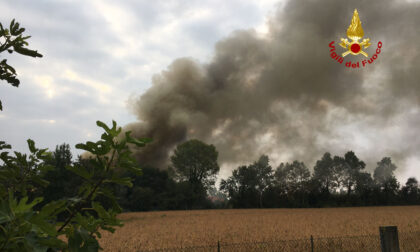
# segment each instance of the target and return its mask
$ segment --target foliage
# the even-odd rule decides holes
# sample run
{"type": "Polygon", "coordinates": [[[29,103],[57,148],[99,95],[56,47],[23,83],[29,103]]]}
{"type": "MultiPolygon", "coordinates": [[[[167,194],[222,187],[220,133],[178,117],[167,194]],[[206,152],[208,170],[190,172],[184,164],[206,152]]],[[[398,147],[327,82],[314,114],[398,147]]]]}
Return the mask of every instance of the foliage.
{"type": "Polygon", "coordinates": [[[256,170],[256,179],[257,183],[256,184],[256,188],[260,193],[261,194],[272,184],[273,176],[273,172],[272,168],[269,164],[269,159],[267,155],[262,155],[257,162],[255,162],[252,166],[252,168],[256,170]]]}
{"type": "Polygon", "coordinates": [[[129,188],[123,188],[119,187],[114,189],[119,197],[119,203],[126,211],[140,211],[163,210],[167,210],[184,209],[188,208],[186,199],[187,189],[186,184],[189,182],[181,182],[177,183],[174,179],[170,177],[167,170],[160,170],[156,168],[148,166],[142,168],[142,176],[137,176],[134,174],[129,174],[129,176],[134,178],[133,183],[133,187],[129,188]]]}
{"type": "Polygon", "coordinates": [[[325,192],[329,194],[334,191],[339,187],[339,181],[338,172],[336,169],[337,167],[334,162],[333,158],[332,158],[330,152],[329,154],[328,152],[323,155],[322,159],[317,161],[314,167],[314,173],[313,178],[318,182],[320,187],[321,187],[321,191],[325,192]]]}
{"type": "Polygon", "coordinates": [[[185,195],[187,199],[187,208],[197,207],[195,205],[205,202],[207,189],[211,187],[215,183],[216,175],[220,169],[218,163],[217,164],[218,153],[213,145],[208,145],[198,140],[194,139],[185,142],[179,145],[175,148],[174,153],[171,157],[172,166],[170,167],[175,173],[177,177],[180,181],[184,182],[185,195]]]}
{"type": "Polygon", "coordinates": [[[269,163],[268,156],[264,155],[259,158],[259,160],[248,166],[241,166],[232,172],[232,176],[225,180],[221,180],[220,188],[223,192],[227,193],[236,206],[245,207],[249,207],[257,205],[263,208],[263,193],[271,186],[273,178],[273,171],[269,163]]]}
{"type": "MultiPolygon", "coordinates": [[[[1,195],[0,210],[0,251],[54,251],[58,250],[69,251],[96,251],[100,248],[96,238],[101,238],[100,229],[114,232],[114,227],[123,225],[115,216],[121,211],[113,193],[105,188],[107,184],[115,184],[127,186],[132,186],[131,177],[120,176],[125,172],[129,171],[136,174],[142,174],[127,145],[132,144],[138,147],[143,147],[150,139],[135,139],[130,136],[130,132],[126,132],[124,137],[120,137],[121,130],[114,121],[111,128],[98,120],[97,125],[105,130],[98,142],[87,142],[83,144],[77,144],[76,148],[89,152],[91,156],[87,161],[89,165],[75,164],[66,166],[66,169],[83,179],[77,194],[70,198],[62,198],[45,204],[38,212],[34,208],[43,201],[42,197],[31,197],[39,189],[48,185],[42,177],[51,167],[52,154],[45,149],[37,149],[33,141],[28,139],[30,156],[15,152],[13,157],[6,151],[0,152],[0,157],[3,162],[0,168],[0,191],[1,195]],[[96,199],[100,196],[105,196],[111,203],[111,207],[106,208],[96,199]],[[58,214],[65,212],[67,217],[63,222],[58,220],[58,214]],[[57,237],[64,236],[64,240],[57,237]]],[[[0,150],[11,149],[10,145],[0,142],[0,150]]]]}
{"type": "MultiPolygon", "coordinates": [[[[405,186],[401,188],[393,173],[396,167],[387,156],[379,162],[373,176],[369,173],[364,171],[365,163],[356,156],[354,152],[349,151],[343,157],[339,156],[331,157],[330,153],[326,153],[315,163],[314,172],[313,176],[303,162],[295,161],[291,163],[281,163],[274,173],[266,178],[260,175],[256,165],[263,159],[248,166],[240,166],[232,172],[232,176],[221,180],[220,190],[227,195],[231,206],[235,208],[280,207],[315,207],[389,205],[408,204],[420,204],[420,190],[416,178],[409,178],[405,186]],[[265,186],[263,191],[257,190],[262,182],[265,186]]],[[[272,173],[268,171],[267,175],[272,173]]]]}
{"type": "MultiPolygon", "coordinates": [[[[51,169],[44,173],[43,178],[48,181],[48,185],[44,188],[40,194],[44,197],[44,201],[40,205],[46,204],[52,201],[58,200],[64,197],[70,198],[77,194],[77,190],[79,186],[83,183],[83,178],[79,176],[74,176],[74,173],[65,167],[73,165],[72,159],[72,155],[68,144],[61,144],[63,145],[57,146],[54,152],[52,152],[52,158],[46,162],[55,168],[51,169]]],[[[78,162],[82,162],[80,156],[78,162]]]]}
{"type": "Polygon", "coordinates": [[[178,145],[174,151],[173,157],[171,155],[172,166],[181,179],[187,180],[193,184],[202,184],[207,187],[214,184],[216,174],[218,173],[219,169],[217,162],[218,153],[213,145],[208,145],[198,140],[193,139],[178,145]]]}
{"type": "Polygon", "coordinates": [[[415,204],[420,201],[419,200],[420,192],[418,182],[416,178],[412,177],[409,177],[405,185],[401,190],[401,195],[405,203],[406,202],[408,204],[415,204]]]}
{"type": "Polygon", "coordinates": [[[222,179],[220,185],[220,190],[227,194],[235,207],[249,207],[256,206],[258,201],[258,193],[256,187],[257,183],[256,179],[256,170],[251,168],[248,166],[241,166],[232,171],[232,176],[226,179],[227,180],[222,179]]]}
{"type": "Polygon", "coordinates": [[[22,154],[18,152],[14,152],[14,156],[10,156],[7,150],[12,148],[11,146],[0,140],[0,159],[3,163],[0,167],[0,194],[1,198],[7,198],[10,191],[20,197],[26,197],[37,191],[40,186],[44,186],[48,183],[41,176],[42,173],[52,168],[51,166],[47,165],[47,161],[51,159],[51,154],[45,149],[37,149],[33,140],[29,139],[27,141],[30,152],[30,155],[22,154]]]}
{"type": "Polygon", "coordinates": [[[362,170],[366,167],[365,163],[358,158],[353,151],[350,151],[345,154],[344,158],[338,159],[335,160],[341,160],[337,162],[341,162],[341,169],[342,167],[341,173],[342,177],[341,181],[343,185],[346,189],[347,190],[347,194],[350,195],[352,191],[357,185],[357,179],[360,172],[362,170]]]}
{"type": "Polygon", "coordinates": [[[392,161],[390,157],[384,157],[381,161],[377,163],[377,166],[373,174],[374,180],[377,184],[383,184],[393,177],[393,172],[397,169],[396,165],[392,163],[392,161]]]}
{"type": "Polygon", "coordinates": [[[310,178],[310,173],[308,169],[304,163],[296,160],[292,163],[281,163],[279,167],[277,168],[276,173],[276,177],[281,184],[285,185],[285,189],[287,193],[293,193],[304,192],[307,184],[310,178]]]}
{"type": "MultiPolygon", "coordinates": [[[[32,50],[26,47],[29,45],[27,41],[31,36],[25,36],[23,35],[25,28],[20,27],[20,24],[13,19],[10,24],[9,28],[4,28],[0,22],[0,53],[7,51],[9,53],[15,52],[26,56],[37,57],[42,57],[42,55],[35,50],[32,50]]],[[[0,80],[4,80],[13,86],[18,87],[20,82],[17,78],[17,74],[15,69],[7,63],[6,59],[0,60],[0,80]]],[[[2,110],[2,104],[0,100],[0,110],[2,110]]]]}

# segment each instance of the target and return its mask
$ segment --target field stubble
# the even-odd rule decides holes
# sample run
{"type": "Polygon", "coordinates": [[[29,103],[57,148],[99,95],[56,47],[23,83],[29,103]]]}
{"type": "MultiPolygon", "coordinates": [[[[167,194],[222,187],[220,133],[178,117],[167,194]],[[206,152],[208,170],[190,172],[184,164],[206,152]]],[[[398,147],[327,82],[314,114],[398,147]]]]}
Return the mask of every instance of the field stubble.
{"type": "Polygon", "coordinates": [[[105,251],[133,251],[158,249],[163,248],[184,247],[208,245],[215,245],[219,241],[224,244],[284,240],[307,239],[313,234],[314,238],[372,235],[378,235],[379,226],[397,225],[399,232],[414,232],[420,230],[420,206],[399,206],[397,207],[366,207],[344,208],[298,209],[250,209],[216,210],[172,211],[150,212],[124,213],[119,216],[125,223],[124,227],[118,228],[114,234],[104,231],[100,243],[105,251]]]}

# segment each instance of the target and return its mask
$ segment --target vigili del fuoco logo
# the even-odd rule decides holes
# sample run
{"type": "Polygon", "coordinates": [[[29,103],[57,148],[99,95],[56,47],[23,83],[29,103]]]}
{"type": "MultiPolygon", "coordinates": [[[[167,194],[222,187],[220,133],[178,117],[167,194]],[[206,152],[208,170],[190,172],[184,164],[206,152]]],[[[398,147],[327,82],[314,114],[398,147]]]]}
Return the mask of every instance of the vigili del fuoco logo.
{"type": "Polygon", "coordinates": [[[376,52],[369,58],[368,52],[363,51],[371,45],[369,38],[365,38],[360,42],[358,41],[364,37],[364,33],[360,19],[356,8],[355,10],[349,27],[347,30],[347,36],[351,41],[347,39],[341,38],[341,42],[339,45],[343,48],[347,50],[340,55],[334,50],[336,50],[334,45],[335,41],[330,42],[329,46],[331,54],[330,53],[331,58],[341,64],[344,62],[344,57],[350,54],[353,55],[357,55],[361,54],[367,58],[360,61],[352,61],[350,60],[346,61],[345,66],[350,68],[356,68],[365,67],[370,64],[371,64],[377,59],[379,54],[381,53],[382,43],[381,41],[378,42],[376,52]]]}

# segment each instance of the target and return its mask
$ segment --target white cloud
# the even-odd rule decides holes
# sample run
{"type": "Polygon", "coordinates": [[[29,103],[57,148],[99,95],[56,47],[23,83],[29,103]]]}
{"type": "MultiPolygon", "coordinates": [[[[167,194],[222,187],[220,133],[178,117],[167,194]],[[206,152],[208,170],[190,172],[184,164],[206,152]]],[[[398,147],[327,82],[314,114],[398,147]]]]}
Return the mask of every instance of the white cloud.
{"type": "Polygon", "coordinates": [[[64,79],[84,85],[93,89],[94,93],[91,94],[91,96],[99,95],[99,101],[103,103],[107,103],[113,100],[108,96],[113,92],[113,88],[108,84],[106,84],[96,80],[88,78],[89,77],[79,75],[79,74],[69,69],[65,69],[62,75],[64,79]]]}
{"type": "Polygon", "coordinates": [[[215,43],[236,29],[256,28],[264,33],[266,14],[273,10],[274,0],[230,1],[179,1],[143,1],[127,0],[116,2],[107,0],[71,1],[48,1],[36,2],[29,0],[17,0],[12,2],[5,1],[0,3],[2,14],[1,22],[6,25],[12,18],[16,18],[32,37],[29,41],[30,47],[39,50],[44,56],[41,60],[15,55],[8,55],[9,61],[16,69],[22,85],[17,89],[6,85],[0,85],[0,98],[3,102],[5,111],[0,114],[0,139],[5,140],[21,151],[27,151],[26,138],[34,138],[41,147],[54,148],[56,144],[67,142],[71,145],[98,137],[100,131],[94,123],[98,119],[107,122],[114,118],[121,126],[135,120],[126,107],[126,101],[131,94],[141,94],[150,86],[152,76],[166,68],[177,57],[192,57],[200,61],[206,61],[212,54],[215,43]]]}
{"type": "Polygon", "coordinates": [[[43,89],[46,96],[46,97],[50,99],[54,97],[56,93],[55,86],[53,83],[54,81],[52,76],[44,75],[39,75],[33,77],[35,83],[42,89],[43,89]]]}
{"type": "MultiPolygon", "coordinates": [[[[108,0],[70,1],[44,1],[37,3],[31,0],[1,1],[2,18],[0,22],[6,24],[15,17],[27,30],[32,37],[29,41],[31,47],[37,49],[45,56],[41,59],[34,59],[22,56],[10,55],[10,62],[17,70],[22,83],[18,89],[0,84],[0,98],[3,102],[5,112],[0,112],[0,139],[5,140],[22,150],[26,150],[25,138],[35,137],[41,146],[52,147],[65,141],[73,144],[98,137],[99,131],[94,122],[98,119],[108,122],[115,118],[120,125],[134,120],[134,116],[130,115],[125,105],[130,94],[143,92],[150,86],[152,75],[165,69],[175,58],[187,56],[204,61],[211,57],[215,43],[236,29],[254,29],[263,36],[268,32],[267,15],[274,15],[274,6],[282,6],[283,1],[270,0],[228,1],[221,0],[203,1],[168,1],[164,0],[148,1],[125,0],[117,2],[108,0]]],[[[321,135],[318,142],[326,148],[334,145],[334,141],[344,141],[349,143],[340,150],[335,150],[341,155],[350,148],[365,150],[377,148],[375,154],[379,157],[388,151],[387,144],[394,142],[403,137],[407,137],[407,141],[415,141],[415,136],[404,136],[402,132],[408,131],[409,124],[403,123],[419,116],[419,111],[410,111],[396,119],[401,123],[384,127],[372,124],[370,120],[350,122],[344,122],[336,129],[337,139],[323,139],[321,135]]],[[[400,176],[404,179],[408,176],[418,175],[419,159],[413,157],[399,167],[407,167],[400,176]]],[[[289,158],[286,153],[277,154],[273,150],[272,159],[281,161],[289,158]]],[[[372,96],[360,102],[371,103],[380,102],[381,97],[372,96]]],[[[373,95],[376,87],[368,80],[365,89],[373,95]]],[[[262,137],[262,142],[270,142],[270,134],[262,137]]],[[[334,111],[338,115],[346,111],[334,111]]],[[[269,151],[261,148],[261,152],[269,151]]],[[[222,167],[229,167],[228,163],[222,167]]]]}

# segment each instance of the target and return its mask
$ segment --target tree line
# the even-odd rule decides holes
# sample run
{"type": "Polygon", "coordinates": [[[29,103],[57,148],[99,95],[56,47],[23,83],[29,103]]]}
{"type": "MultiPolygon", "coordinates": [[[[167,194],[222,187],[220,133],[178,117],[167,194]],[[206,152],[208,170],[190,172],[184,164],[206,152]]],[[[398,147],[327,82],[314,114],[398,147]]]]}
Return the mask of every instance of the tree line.
{"type": "MultiPolygon", "coordinates": [[[[366,164],[355,155],[354,151],[349,151],[343,156],[333,156],[327,152],[316,162],[312,173],[304,163],[297,160],[289,163],[281,163],[278,167],[272,168],[268,155],[263,155],[256,161],[248,165],[243,165],[233,170],[231,176],[221,180],[218,188],[215,184],[219,168],[217,161],[218,153],[213,145],[208,145],[198,140],[189,140],[177,146],[173,154],[170,158],[170,165],[168,169],[160,169],[149,166],[142,167],[142,174],[138,175],[127,172],[126,176],[133,178],[133,188],[117,185],[107,188],[117,194],[118,202],[126,211],[177,210],[219,208],[252,208],[313,207],[366,206],[393,205],[407,205],[420,203],[420,196],[418,182],[414,177],[409,178],[405,184],[401,186],[395,176],[396,166],[388,156],[378,162],[372,174],[366,171],[366,164]]],[[[45,179],[51,183],[42,193],[47,200],[55,200],[65,195],[69,197],[76,193],[77,184],[81,182],[81,178],[74,176],[65,168],[73,163],[87,162],[79,157],[73,162],[69,145],[64,144],[57,147],[53,154],[52,165],[56,168],[46,173],[45,179]]]]}
{"type": "Polygon", "coordinates": [[[386,205],[399,205],[416,204],[420,203],[418,182],[416,178],[412,177],[408,179],[404,186],[400,186],[394,174],[397,167],[392,161],[390,157],[385,157],[377,163],[373,175],[365,170],[366,164],[355,155],[354,151],[348,151],[343,157],[339,156],[332,157],[330,153],[325,153],[320,160],[316,161],[312,174],[304,163],[296,160],[290,163],[281,163],[275,170],[270,166],[268,156],[262,155],[259,160],[248,166],[241,166],[234,170],[231,177],[221,181],[220,190],[227,194],[229,199],[229,205],[236,208],[305,207],[369,206],[386,205]]]}

